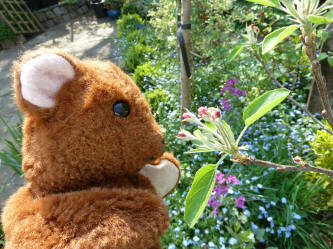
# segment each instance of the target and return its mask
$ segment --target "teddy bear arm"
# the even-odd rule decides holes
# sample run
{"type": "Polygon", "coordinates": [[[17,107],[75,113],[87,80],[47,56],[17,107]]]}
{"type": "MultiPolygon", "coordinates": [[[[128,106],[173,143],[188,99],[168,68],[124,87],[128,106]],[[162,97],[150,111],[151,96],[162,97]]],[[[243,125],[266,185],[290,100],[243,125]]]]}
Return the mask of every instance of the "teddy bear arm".
{"type": "Polygon", "coordinates": [[[159,238],[164,232],[169,224],[168,211],[160,198],[146,190],[134,189],[121,189],[93,188],[89,190],[78,191],[62,194],[55,194],[37,199],[31,197],[27,188],[23,191],[13,196],[7,204],[3,214],[4,228],[6,235],[6,249],[18,248],[22,249],[33,248],[40,249],[56,248],[75,249],[91,248],[120,249],[134,249],[160,248],[159,238]]]}
{"type": "Polygon", "coordinates": [[[163,198],[172,192],[177,185],[179,181],[181,176],[181,172],[179,163],[175,157],[169,152],[165,152],[162,156],[150,164],[146,164],[140,171],[139,173],[143,175],[149,179],[155,188],[158,195],[163,198]]]}

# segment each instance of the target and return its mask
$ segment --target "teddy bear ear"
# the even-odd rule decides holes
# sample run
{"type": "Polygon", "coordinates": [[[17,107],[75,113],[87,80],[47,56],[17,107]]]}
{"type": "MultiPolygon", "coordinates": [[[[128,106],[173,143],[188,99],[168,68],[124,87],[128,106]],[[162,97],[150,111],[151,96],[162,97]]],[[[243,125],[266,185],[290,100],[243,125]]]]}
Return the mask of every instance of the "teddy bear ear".
{"type": "Polygon", "coordinates": [[[63,56],[53,53],[44,54],[33,57],[24,62],[23,65],[15,69],[19,71],[16,78],[16,85],[20,86],[16,88],[16,96],[18,99],[22,99],[39,108],[52,108],[55,104],[55,97],[60,88],[69,80],[73,79],[75,75],[75,71],[73,65],[63,56]]]}

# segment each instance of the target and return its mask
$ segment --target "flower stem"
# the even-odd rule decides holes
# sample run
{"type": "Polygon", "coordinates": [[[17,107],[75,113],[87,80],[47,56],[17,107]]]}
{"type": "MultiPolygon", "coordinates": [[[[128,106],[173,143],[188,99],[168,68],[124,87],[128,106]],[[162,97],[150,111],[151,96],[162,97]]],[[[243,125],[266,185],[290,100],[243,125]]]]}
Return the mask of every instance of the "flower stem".
{"type": "Polygon", "coordinates": [[[237,137],[236,145],[237,147],[241,139],[248,127],[249,126],[245,126],[241,132],[238,138],[237,137]]]}

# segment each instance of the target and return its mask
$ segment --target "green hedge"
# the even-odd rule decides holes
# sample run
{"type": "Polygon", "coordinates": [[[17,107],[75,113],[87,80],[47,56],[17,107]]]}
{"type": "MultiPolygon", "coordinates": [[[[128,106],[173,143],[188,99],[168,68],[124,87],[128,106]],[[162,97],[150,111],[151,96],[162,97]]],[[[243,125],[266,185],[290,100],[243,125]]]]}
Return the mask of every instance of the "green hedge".
{"type": "Polygon", "coordinates": [[[0,43],[6,40],[13,40],[17,37],[16,36],[11,30],[8,25],[4,23],[0,23],[0,43]]]}

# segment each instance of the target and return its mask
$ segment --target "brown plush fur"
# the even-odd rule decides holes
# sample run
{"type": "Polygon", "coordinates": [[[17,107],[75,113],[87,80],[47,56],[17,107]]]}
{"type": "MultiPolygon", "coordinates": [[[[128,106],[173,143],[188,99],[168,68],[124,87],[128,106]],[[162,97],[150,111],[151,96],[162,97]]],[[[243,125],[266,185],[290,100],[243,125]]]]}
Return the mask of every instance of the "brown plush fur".
{"type": "Polygon", "coordinates": [[[136,85],[128,76],[112,63],[92,60],[81,61],[65,52],[54,49],[27,52],[14,67],[14,85],[16,102],[24,114],[23,160],[22,165],[26,178],[30,183],[23,187],[8,200],[3,211],[2,220],[6,242],[5,249],[91,248],[138,249],[155,249],[160,248],[159,236],[163,234],[169,223],[168,211],[149,180],[149,179],[137,173],[144,165],[155,160],[155,165],[162,159],[168,159],[179,167],[177,160],[170,153],[164,153],[163,136],[151,113],[149,106],[136,85]],[[20,72],[22,65],[30,59],[45,53],[55,53],[67,59],[75,69],[75,78],[65,83],[56,95],[56,105],[52,108],[40,108],[24,100],[21,95],[20,72]],[[130,115],[125,118],[114,116],[113,105],[120,100],[127,102],[130,107],[130,115]]]}

